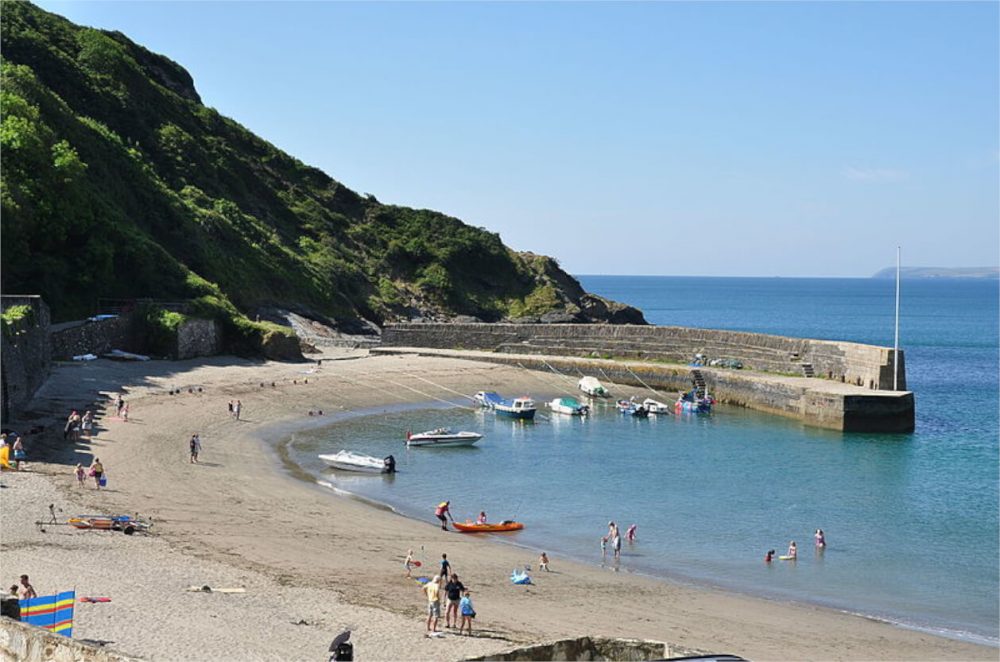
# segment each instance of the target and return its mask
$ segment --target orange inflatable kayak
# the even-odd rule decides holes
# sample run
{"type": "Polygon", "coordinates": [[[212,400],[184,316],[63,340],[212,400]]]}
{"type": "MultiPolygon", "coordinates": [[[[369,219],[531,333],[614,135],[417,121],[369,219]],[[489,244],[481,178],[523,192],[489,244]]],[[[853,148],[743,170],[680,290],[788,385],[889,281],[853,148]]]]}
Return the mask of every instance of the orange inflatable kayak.
{"type": "Polygon", "coordinates": [[[477,524],[469,523],[454,523],[454,527],[459,531],[472,533],[481,532],[504,532],[520,530],[524,528],[524,524],[519,522],[509,521],[498,523],[477,524]]]}

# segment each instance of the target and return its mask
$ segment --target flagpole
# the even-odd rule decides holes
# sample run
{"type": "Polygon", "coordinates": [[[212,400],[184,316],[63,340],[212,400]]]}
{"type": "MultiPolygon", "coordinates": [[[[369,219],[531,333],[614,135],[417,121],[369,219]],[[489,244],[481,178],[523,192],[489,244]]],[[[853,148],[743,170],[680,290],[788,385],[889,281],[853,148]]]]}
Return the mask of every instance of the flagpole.
{"type": "Polygon", "coordinates": [[[899,343],[899,312],[900,290],[900,247],[897,246],[896,280],[895,299],[895,323],[894,346],[894,368],[893,391],[898,390],[898,385],[899,343]]]}

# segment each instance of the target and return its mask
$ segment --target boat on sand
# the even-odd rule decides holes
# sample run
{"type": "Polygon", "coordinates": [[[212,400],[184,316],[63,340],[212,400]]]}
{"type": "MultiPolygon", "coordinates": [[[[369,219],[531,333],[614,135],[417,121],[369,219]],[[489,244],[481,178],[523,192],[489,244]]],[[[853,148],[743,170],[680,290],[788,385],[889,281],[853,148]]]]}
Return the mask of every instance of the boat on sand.
{"type": "Polygon", "coordinates": [[[317,456],[328,465],[336,469],[368,473],[395,473],[395,458],[391,455],[381,459],[361,454],[348,450],[343,450],[334,454],[322,454],[317,456]]]}
{"type": "Polygon", "coordinates": [[[455,432],[448,428],[441,428],[416,434],[407,433],[407,447],[448,447],[471,446],[481,439],[482,435],[476,432],[464,431],[455,432]]]}
{"type": "Polygon", "coordinates": [[[595,377],[585,376],[579,380],[578,385],[579,389],[589,396],[594,397],[609,397],[610,393],[595,377]]]}

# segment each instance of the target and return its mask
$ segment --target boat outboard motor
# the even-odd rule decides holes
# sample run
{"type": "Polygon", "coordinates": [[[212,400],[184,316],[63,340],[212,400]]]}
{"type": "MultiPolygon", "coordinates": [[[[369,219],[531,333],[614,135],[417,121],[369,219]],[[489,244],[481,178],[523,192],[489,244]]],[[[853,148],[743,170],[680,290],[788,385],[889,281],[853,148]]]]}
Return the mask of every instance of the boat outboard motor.
{"type": "Polygon", "coordinates": [[[346,630],[337,636],[330,645],[329,651],[330,653],[329,662],[340,661],[353,661],[353,644],[348,642],[351,634],[351,630],[346,630]]]}
{"type": "Polygon", "coordinates": [[[384,458],[384,463],[386,472],[391,474],[396,472],[396,463],[395,459],[393,455],[390,455],[384,458]]]}

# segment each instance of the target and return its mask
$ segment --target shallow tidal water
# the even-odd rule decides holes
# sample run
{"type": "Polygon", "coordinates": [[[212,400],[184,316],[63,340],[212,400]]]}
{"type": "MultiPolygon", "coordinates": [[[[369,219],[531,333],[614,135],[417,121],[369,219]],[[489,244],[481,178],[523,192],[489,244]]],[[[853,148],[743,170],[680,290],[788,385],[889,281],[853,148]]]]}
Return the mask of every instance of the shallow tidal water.
{"type": "MultiPolygon", "coordinates": [[[[555,565],[562,556],[602,564],[599,543],[609,520],[638,526],[638,541],[608,568],[709,584],[773,598],[815,603],[947,635],[998,645],[998,375],[997,281],[904,281],[901,332],[910,389],[917,394],[917,430],[911,434],[844,434],[738,408],[720,406],[709,416],[684,415],[635,420],[621,416],[610,406],[600,406],[586,420],[545,413],[532,423],[515,422],[489,413],[430,403],[422,407],[375,411],[293,437],[288,448],[292,459],[321,482],[391,505],[401,513],[431,522],[435,503],[450,498],[457,520],[486,510],[492,520],[515,518],[526,523],[525,530],[502,539],[548,552],[555,565]],[[393,478],[330,472],[315,455],[344,449],[397,458],[399,474],[393,478]],[[473,449],[405,449],[405,430],[420,431],[442,426],[481,431],[485,438],[473,449]],[[799,544],[799,561],[762,563],[768,548],[783,555],[792,539],[799,544]],[[827,532],[827,550],[816,554],[811,536],[818,527],[827,532]]],[[[641,307],[651,322],[892,344],[892,282],[863,279],[706,279],[581,277],[586,289],[641,307]]],[[[551,375],[525,376],[537,400],[572,393],[572,381],[551,375]]],[[[632,387],[619,395],[651,395],[632,387]]],[[[537,554],[526,552],[526,562],[534,563],[537,554]]]]}

